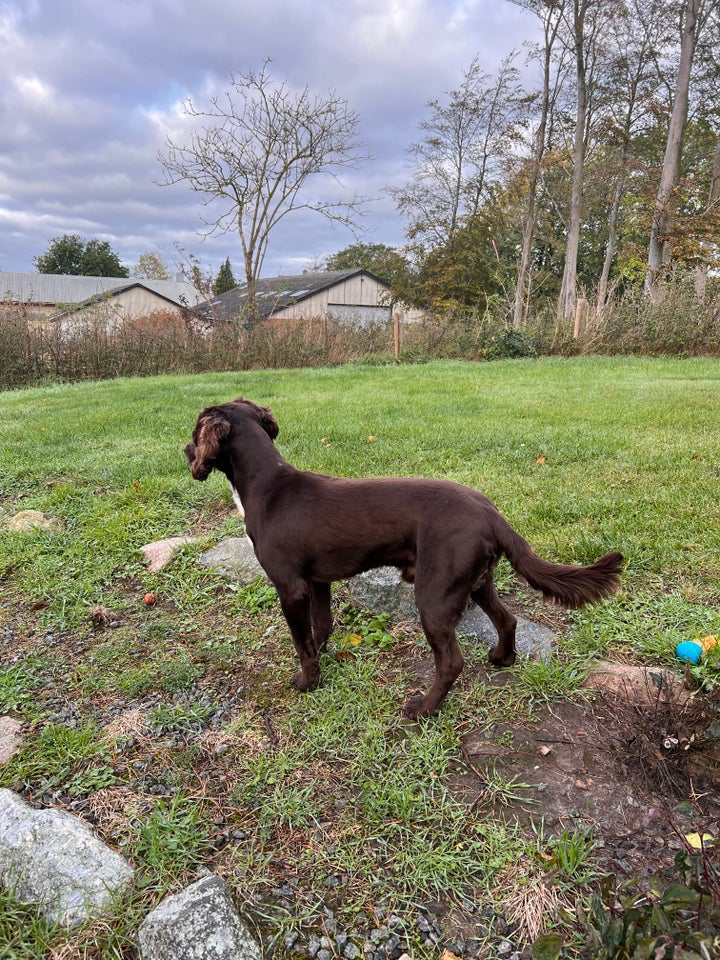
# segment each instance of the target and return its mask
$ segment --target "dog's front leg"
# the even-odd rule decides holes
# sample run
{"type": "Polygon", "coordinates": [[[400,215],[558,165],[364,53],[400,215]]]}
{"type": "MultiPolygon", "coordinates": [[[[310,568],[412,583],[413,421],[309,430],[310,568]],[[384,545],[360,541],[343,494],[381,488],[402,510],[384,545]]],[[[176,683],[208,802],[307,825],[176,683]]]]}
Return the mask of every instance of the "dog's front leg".
{"type": "Polygon", "coordinates": [[[435,674],[433,682],[427,694],[412,698],[405,703],[402,711],[406,717],[413,720],[432,715],[436,713],[456,679],[462,671],[464,662],[453,628],[439,629],[429,626],[421,615],[426,636],[434,656],[435,666],[435,674]]]}
{"type": "Polygon", "coordinates": [[[301,668],[299,672],[292,678],[293,685],[302,692],[314,689],[319,684],[319,665],[317,652],[312,638],[310,614],[310,592],[306,583],[302,582],[293,588],[276,586],[284,615],[288,625],[301,668]]]}

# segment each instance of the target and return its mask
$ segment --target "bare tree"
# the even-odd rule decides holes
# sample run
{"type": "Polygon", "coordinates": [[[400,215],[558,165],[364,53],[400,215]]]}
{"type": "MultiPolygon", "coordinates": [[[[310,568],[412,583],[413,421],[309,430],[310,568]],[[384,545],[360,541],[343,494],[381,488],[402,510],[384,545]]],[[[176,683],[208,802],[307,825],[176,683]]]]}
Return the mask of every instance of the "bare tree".
{"type": "Polygon", "coordinates": [[[665,153],[657,195],[650,234],[647,270],[645,280],[645,294],[652,300],[660,299],[661,291],[659,280],[663,264],[669,262],[670,256],[669,236],[672,220],[671,201],[679,170],[683,137],[688,115],[690,80],[694,55],[704,12],[705,0],[683,0],[681,11],[681,33],[680,58],[677,75],[673,108],[668,133],[665,153]]]}
{"type": "Polygon", "coordinates": [[[356,195],[348,199],[324,199],[317,191],[310,192],[311,181],[322,175],[338,177],[339,172],[370,158],[362,155],[357,133],[359,119],[345,101],[331,92],[325,98],[312,93],[307,87],[298,93],[270,77],[267,60],[259,71],[231,77],[229,87],[222,96],[214,97],[206,109],[200,109],[189,99],[183,103],[185,114],[198,123],[187,144],[175,144],[169,137],[159,159],[163,167],[162,185],[185,183],[204,196],[203,205],[213,213],[204,220],[208,234],[236,230],[241,243],[247,290],[247,308],[250,319],[256,317],[255,289],[273,230],[285,218],[302,210],[312,211],[354,230],[365,199],[356,195]]]}
{"type": "Polygon", "coordinates": [[[408,236],[426,249],[445,248],[451,251],[458,233],[477,213],[480,205],[509,152],[517,134],[517,124],[523,98],[518,81],[518,73],[513,63],[515,55],[511,54],[502,63],[495,78],[482,71],[477,57],[464,74],[460,87],[450,92],[446,103],[435,100],[429,102],[430,118],[422,122],[423,139],[411,146],[408,151],[413,158],[413,177],[407,186],[389,190],[399,210],[408,219],[408,236]]]}

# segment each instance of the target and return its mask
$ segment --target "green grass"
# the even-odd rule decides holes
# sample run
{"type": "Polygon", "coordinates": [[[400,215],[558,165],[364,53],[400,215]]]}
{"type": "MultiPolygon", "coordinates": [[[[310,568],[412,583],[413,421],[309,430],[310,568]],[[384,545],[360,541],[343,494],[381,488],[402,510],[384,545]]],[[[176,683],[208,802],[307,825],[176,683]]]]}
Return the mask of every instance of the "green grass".
{"type": "MultiPolygon", "coordinates": [[[[590,658],[605,656],[672,665],[677,641],[720,631],[717,412],[720,408],[720,365],[718,361],[591,358],[257,372],[124,380],[0,393],[0,516],[29,508],[51,513],[66,522],[62,535],[0,533],[0,706],[33,728],[25,746],[0,772],[0,779],[44,803],[69,796],[81,811],[102,800],[113,813],[98,817],[99,832],[131,858],[143,881],[132,910],[140,912],[160,891],[193,877],[199,864],[229,866],[247,898],[257,905],[282,875],[298,873],[319,892],[333,889],[337,915],[350,917],[365,905],[468,896],[491,904],[499,877],[534,846],[499,815],[505,802],[523,794],[523,783],[488,774],[486,796],[471,809],[449,789],[465,731],[527,719],[547,701],[577,697],[590,658]],[[182,451],[201,408],[241,394],[272,407],[280,423],[279,450],[297,467],[347,475],[424,475],[445,477],[483,489],[543,557],[564,562],[588,562],[609,549],[621,549],[628,560],[620,596],[571,616],[558,656],[546,663],[522,662],[501,686],[485,685],[464,674],[437,718],[418,726],[402,722],[399,707],[411,681],[407,665],[420,655],[412,637],[390,632],[386,619],[336,605],[337,628],[324,661],[322,689],[301,698],[288,687],[294,658],[274,591],[258,584],[239,590],[196,564],[197,553],[242,530],[223,477],[192,482],[182,451]],[[153,540],[189,533],[202,538],[159,573],[148,573],[139,548],[153,540]],[[134,705],[145,713],[141,732],[107,732],[102,725],[134,705]],[[235,705],[222,724],[213,711],[230,698],[235,705]],[[93,610],[104,611],[105,627],[91,624],[93,610]],[[152,608],[141,602],[148,589],[158,597],[152,608]]],[[[33,957],[33,939],[57,945],[67,941],[28,918],[0,924],[0,948],[33,957]]],[[[591,840],[569,833],[550,845],[563,876],[591,876],[591,840]]],[[[96,938],[94,957],[131,957],[127,924],[119,919],[96,938]]],[[[717,683],[720,665],[708,659],[702,680],[717,683]]],[[[500,589],[515,590],[515,580],[503,566],[500,589]]],[[[287,920],[274,914],[267,922],[279,930],[287,920]]],[[[469,666],[485,653],[468,649],[469,666]]]]}

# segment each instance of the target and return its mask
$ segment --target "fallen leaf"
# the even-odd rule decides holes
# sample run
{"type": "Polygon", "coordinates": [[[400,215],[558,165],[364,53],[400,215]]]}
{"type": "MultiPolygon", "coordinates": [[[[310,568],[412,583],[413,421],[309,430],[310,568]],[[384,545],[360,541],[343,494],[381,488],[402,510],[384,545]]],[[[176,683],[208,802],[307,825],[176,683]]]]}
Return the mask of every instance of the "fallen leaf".
{"type": "Polygon", "coordinates": [[[691,833],[684,836],[691,848],[700,850],[705,847],[715,846],[718,842],[711,834],[705,833],[701,835],[698,833],[691,833]]]}
{"type": "Polygon", "coordinates": [[[458,956],[446,949],[442,953],[440,960],[459,960],[458,956]]]}

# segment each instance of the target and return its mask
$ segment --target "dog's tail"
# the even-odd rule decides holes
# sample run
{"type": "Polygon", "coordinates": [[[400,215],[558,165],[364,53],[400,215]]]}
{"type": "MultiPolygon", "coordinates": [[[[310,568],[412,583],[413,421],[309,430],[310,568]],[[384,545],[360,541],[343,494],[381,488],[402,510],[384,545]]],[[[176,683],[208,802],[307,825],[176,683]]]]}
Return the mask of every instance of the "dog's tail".
{"type": "Polygon", "coordinates": [[[620,586],[620,573],[624,560],[623,555],[615,551],[606,554],[590,565],[582,566],[554,563],[538,557],[532,550],[529,545],[510,525],[503,522],[499,537],[500,546],[515,571],[521,575],[532,587],[543,594],[543,598],[569,608],[577,608],[613,595],[620,586]]]}

